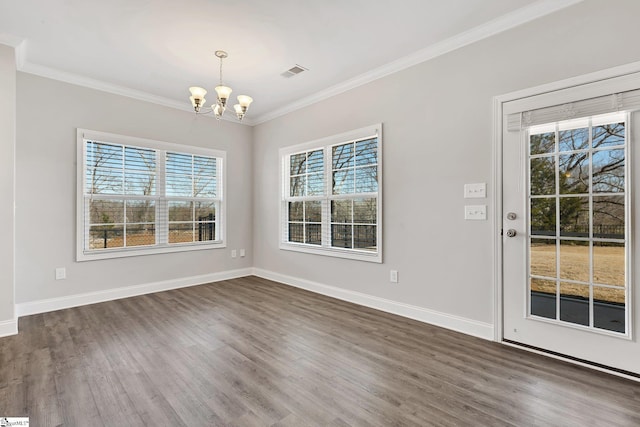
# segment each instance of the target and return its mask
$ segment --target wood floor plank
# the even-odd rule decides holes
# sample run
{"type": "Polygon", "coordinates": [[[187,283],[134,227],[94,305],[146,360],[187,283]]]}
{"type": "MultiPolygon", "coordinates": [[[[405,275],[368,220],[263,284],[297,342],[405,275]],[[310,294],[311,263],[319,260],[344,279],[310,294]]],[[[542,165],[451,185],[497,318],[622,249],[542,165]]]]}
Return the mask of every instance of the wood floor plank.
{"type": "Polygon", "coordinates": [[[178,426],[422,426],[584,426],[589,425],[640,426],[640,384],[527,352],[254,277],[248,277],[20,318],[19,335],[0,339],[0,416],[29,416],[33,426],[167,425],[178,426]]]}

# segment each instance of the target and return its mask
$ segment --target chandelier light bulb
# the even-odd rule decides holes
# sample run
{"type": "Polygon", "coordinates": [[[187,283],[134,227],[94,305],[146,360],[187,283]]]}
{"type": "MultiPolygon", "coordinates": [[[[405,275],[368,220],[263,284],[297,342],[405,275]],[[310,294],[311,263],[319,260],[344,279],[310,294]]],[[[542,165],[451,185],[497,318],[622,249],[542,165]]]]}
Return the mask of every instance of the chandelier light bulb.
{"type": "Polygon", "coordinates": [[[222,106],[226,106],[226,102],[230,96],[232,89],[229,87],[222,85],[218,85],[215,89],[222,106]]]}
{"type": "Polygon", "coordinates": [[[253,100],[250,96],[244,95],[238,95],[237,98],[239,105],[244,109],[245,113],[249,106],[253,101],[253,100]]]}

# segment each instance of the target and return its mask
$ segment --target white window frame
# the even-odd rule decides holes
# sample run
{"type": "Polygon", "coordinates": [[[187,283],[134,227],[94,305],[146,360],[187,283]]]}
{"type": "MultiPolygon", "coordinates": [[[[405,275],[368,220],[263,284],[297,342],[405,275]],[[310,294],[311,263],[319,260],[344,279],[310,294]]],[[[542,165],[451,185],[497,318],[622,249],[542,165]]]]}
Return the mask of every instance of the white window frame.
{"type": "Polygon", "coordinates": [[[280,149],[279,154],[281,161],[281,187],[279,245],[279,249],[378,263],[382,263],[383,242],[382,237],[383,220],[382,216],[383,192],[382,172],[383,152],[382,123],[370,126],[280,149]],[[372,251],[357,249],[332,247],[329,240],[331,224],[331,200],[370,197],[371,193],[341,195],[331,195],[332,172],[331,147],[365,139],[373,136],[377,137],[377,167],[378,189],[377,193],[376,250],[372,251]],[[289,159],[291,155],[307,151],[324,150],[324,195],[290,197],[290,177],[289,159]],[[292,201],[322,201],[322,245],[288,242],[288,203],[292,201]]]}
{"type": "MultiPolygon", "coordinates": [[[[90,130],[82,129],[77,129],[77,182],[76,215],[76,261],[84,261],[106,259],[165,253],[222,248],[226,247],[226,151],[184,145],[90,130]],[[98,249],[88,249],[86,245],[89,225],[85,217],[85,203],[89,195],[85,194],[86,172],[86,141],[97,141],[107,143],[155,150],[157,154],[156,179],[156,194],[152,196],[134,196],[135,199],[148,198],[153,199],[156,203],[156,245],[98,249]],[[217,239],[213,241],[181,243],[170,244],[157,236],[161,234],[168,236],[168,218],[167,201],[177,199],[173,197],[167,197],[165,187],[165,164],[167,152],[172,152],[211,157],[216,157],[217,177],[217,189],[216,198],[217,204],[215,224],[217,239]],[[167,233],[162,231],[167,226],[167,233]]],[[[123,199],[128,197],[119,197],[123,199]]]]}

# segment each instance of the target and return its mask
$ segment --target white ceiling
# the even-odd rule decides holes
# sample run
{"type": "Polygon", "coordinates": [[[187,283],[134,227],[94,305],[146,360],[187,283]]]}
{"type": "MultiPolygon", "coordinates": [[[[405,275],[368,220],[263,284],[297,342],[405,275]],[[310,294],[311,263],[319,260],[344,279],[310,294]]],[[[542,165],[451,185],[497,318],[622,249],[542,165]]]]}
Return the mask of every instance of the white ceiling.
{"type": "MultiPolygon", "coordinates": [[[[579,0],[227,0],[0,0],[0,43],[16,46],[20,70],[144,99],[179,108],[190,108],[188,86],[199,85],[212,92],[218,81],[218,60],[213,54],[217,49],[227,50],[229,57],[224,63],[224,82],[235,90],[232,96],[246,93],[255,99],[245,120],[250,124],[261,122],[321,99],[568,6],[579,0]],[[281,74],[297,63],[310,70],[286,79],[281,74]]],[[[214,94],[209,93],[207,101],[214,101],[214,94]]]]}

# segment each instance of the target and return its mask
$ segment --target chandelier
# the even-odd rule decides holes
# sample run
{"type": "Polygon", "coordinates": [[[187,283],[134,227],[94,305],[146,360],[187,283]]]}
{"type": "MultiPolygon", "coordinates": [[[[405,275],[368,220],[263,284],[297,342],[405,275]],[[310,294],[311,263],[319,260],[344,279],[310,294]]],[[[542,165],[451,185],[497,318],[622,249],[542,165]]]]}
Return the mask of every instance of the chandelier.
{"type": "MultiPolygon", "coordinates": [[[[219,85],[215,87],[217,98],[216,102],[211,105],[211,109],[203,109],[206,100],[204,97],[207,92],[204,88],[194,86],[189,88],[191,94],[190,99],[196,114],[206,114],[212,112],[219,121],[226,109],[227,102],[232,91],[230,87],[223,85],[222,80],[222,60],[228,57],[227,51],[217,50],[214,55],[220,59],[220,76],[219,85]]],[[[238,104],[233,105],[238,120],[242,120],[249,106],[253,101],[252,97],[245,95],[239,95],[237,98],[238,104]]]]}

